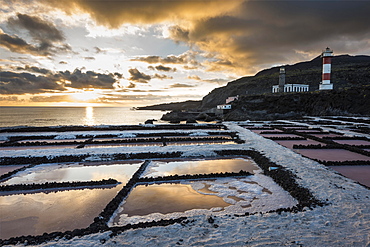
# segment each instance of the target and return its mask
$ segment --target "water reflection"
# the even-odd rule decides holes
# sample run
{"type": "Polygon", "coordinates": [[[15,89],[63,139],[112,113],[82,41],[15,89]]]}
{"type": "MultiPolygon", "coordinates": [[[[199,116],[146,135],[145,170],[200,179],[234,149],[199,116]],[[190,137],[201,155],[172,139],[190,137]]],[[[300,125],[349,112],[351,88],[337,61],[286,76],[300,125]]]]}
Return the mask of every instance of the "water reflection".
{"type": "Polygon", "coordinates": [[[133,189],[127,198],[118,209],[114,218],[110,225],[118,225],[133,224],[155,220],[175,218],[183,216],[189,216],[202,215],[211,213],[217,215],[233,213],[258,212],[264,212],[282,207],[290,207],[297,204],[296,200],[280,187],[274,183],[272,179],[259,173],[254,175],[242,178],[222,178],[210,180],[199,180],[183,181],[180,183],[164,183],[158,184],[140,185],[133,189]]]}
{"type": "Polygon", "coordinates": [[[6,181],[6,184],[18,184],[41,183],[56,181],[56,182],[75,181],[82,181],[99,180],[111,178],[115,179],[120,182],[124,184],[129,180],[132,175],[139,167],[141,163],[136,163],[134,164],[116,164],[93,166],[82,166],[77,164],[63,165],[39,165],[35,167],[19,173],[14,177],[6,181]]]}
{"type": "Polygon", "coordinates": [[[84,123],[84,125],[86,125],[90,126],[95,124],[94,111],[93,107],[91,106],[87,106],[85,109],[85,118],[83,119],[84,123]]]}
{"type": "Polygon", "coordinates": [[[175,161],[170,162],[154,161],[150,166],[145,176],[149,177],[168,176],[178,174],[176,175],[197,174],[204,174],[226,172],[238,172],[241,170],[247,171],[253,173],[255,171],[260,169],[253,160],[249,159],[239,158],[229,159],[205,160],[197,160],[175,161]]]}
{"type": "Polygon", "coordinates": [[[1,228],[0,235],[0,239],[5,239],[16,236],[27,235],[39,235],[45,232],[64,231],[87,227],[92,223],[94,218],[103,210],[108,203],[124,185],[120,185],[110,189],[99,189],[89,190],[91,189],[63,191],[49,194],[41,193],[22,195],[0,196],[0,222],[1,228]]]}
{"type": "Polygon", "coordinates": [[[195,208],[198,209],[210,209],[216,207],[225,207],[232,204],[227,203],[220,197],[212,195],[207,195],[201,194],[196,191],[188,184],[154,184],[149,186],[141,185],[137,186],[130,194],[125,203],[122,214],[127,214],[128,216],[139,215],[147,215],[153,213],[159,213],[166,214],[176,212],[184,212],[195,208]]]}

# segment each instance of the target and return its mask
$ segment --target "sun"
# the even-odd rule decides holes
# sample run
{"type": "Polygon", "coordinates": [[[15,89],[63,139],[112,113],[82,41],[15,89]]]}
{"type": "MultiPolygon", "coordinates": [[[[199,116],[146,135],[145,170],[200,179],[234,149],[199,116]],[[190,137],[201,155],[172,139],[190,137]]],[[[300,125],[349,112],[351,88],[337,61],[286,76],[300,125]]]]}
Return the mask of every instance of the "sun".
{"type": "Polygon", "coordinates": [[[71,94],[70,96],[74,101],[85,102],[91,101],[96,99],[100,96],[99,95],[97,92],[93,91],[82,91],[80,92],[76,92],[71,94]]]}

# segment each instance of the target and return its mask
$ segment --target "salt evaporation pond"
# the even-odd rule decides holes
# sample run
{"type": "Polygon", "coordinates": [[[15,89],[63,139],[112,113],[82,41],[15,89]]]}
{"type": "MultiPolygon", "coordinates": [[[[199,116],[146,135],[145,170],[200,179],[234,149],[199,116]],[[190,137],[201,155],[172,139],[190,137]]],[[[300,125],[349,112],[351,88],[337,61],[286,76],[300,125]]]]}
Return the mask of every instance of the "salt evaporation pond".
{"type": "Polygon", "coordinates": [[[272,129],[274,130],[266,129],[265,130],[263,129],[252,130],[254,129],[250,130],[255,133],[260,134],[262,132],[279,132],[283,133],[283,131],[278,129],[272,129]]]}
{"type": "Polygon", "coordinates": [[[222,198],[214,195],[207,195],[201,194],[196,191],[188,184],[153,184],[148,186],[144,185],[138,185],[130,194],[125,203],[123,213],[127,214],[128,218],[134,215],[140,215],[138,216],[147,215],[153,213],[157,213],[166,214],[176,212],[183,212],[194,208],[201,209],[210,209],[213,207],[225,207],[231,205],[222,200],[222,198]]]}
{"type": "Polygon", "coordinates": [[[324,161],[354,161],[359,160],[366,161],[370,161],[370,157],[356,153],[347,150],[341,149],[295,149],[295,151],[303,155],[313,159],[316,159],[324,161]]]}
{"type": "Polygon", "coordinates": [[[15,170],[21,168],[25,166],[23,165],[11,165],[7,166],[0,166],[0,175],[2,175],[15,170]]]}
{"type": "Polygon", "coordinates": [[[118,163],[116,162],[112,164],[102,165],[94,165],[94,163],[81,164],[75,163],[62,165],[54,164],[50,164],[38,165],[34,167],[18,173],[13,177],[6,181],[5,184],[25,184],[36,183],[55,182],[78,181],[100,180],[105,179],[112,178],[124,184],[129,180],[131,176],[140,166],[142,162],[136,161],[132,164],[124,163],[118,163]]]}
{"type": "Polygon", "coordinates": [[[267,138],[272,137],[272,138],[276,137],[287,138],[294,138],[298,137],[302,138],[303,137],[293,134],[287,134],[284,133],[280,134],[259,134],[262,136],[267,138]]]}
{"type": "Polygon", "coordinates": [[[235,142],[234,141],[226,140],[211,140],[207,141],[203,140],[201,141],[182,141],[170,142],[166,142],[166,145],[171,146],[171,145],[174,146],[192,145],[199,145],[220,144],[224,145],[231,144],[235,144],[235,142]]]}
{"type": "Polygon", "coordinates": [[[54,143],[59,143],[72,142],[70,143],[79,142],[84,142],[88,140],[87,138],[83,139],[40,139],[24,140],[18,141],[18,143],[25,143],[29,142],[32,143],[37,142],[54,143]]]}
{"type": "Polygon", "coordinates": [[[357,181],[362,184],[370,187],[370,166],[328,166],[332,169],[340,173],[346,177],[347,177],[356,181],[357,181]]]}
{"type": "Polygon", "coordinates": [[[103,144],[88,144],[83,147],[86,148],[107,148],[124,147],[128,147],[145,146],[161,146],[164,144],[161,142],[144,142],[142,143],[121,143],[103,144]]]}
{"type": "Polygon", "coordinates": [[[113,216],[109,224],[112,226],[130,224],[155,220],[176,218],[178,217],[200,215],[215,215],[251,212],[265,212],[282,208],[291,207],[299,203],[271,179],[271,178],[258,173],[258,174],[248,176],[241,178],[231,178],[203,179],[187,181],[183,180],[179,183],[167,183],[140,185],[135,187],[113,216]]]}
{"type": "Polygon", "coordinates": [[[281,145],[286,147],[290,149],[293,149],[293,145],[316,145],[321,144],[319,145],[325,146],[326,144],[318,142],[310,139],[306,139],[308,140],[273,140],[276,142],[281,145]]]}
{"type": "Polygon", "coordinates": [[[6,239],[12,237],[24,235],[40,235],[46,232],[64,231],[87,227],[92,223],[94,218],[104,209],[107,204],[124,185],[120,185],[109,189],[89,189],[61,191],[53,193],[40,193],[21,195],[0,196],[0,226],[1,224],[0,239],[6,239]]]}
{"type": "Polygon", "coordinates": [[[319,138],[327,137],[329,138],[336,137],[342,137],[342,135],[335,134],[331,133],[328,133],[322,132],[322,134],[313,134],[311,135],[319,138]]]}
{"type": "Polygon", "coordinates": [[[75,147],[79,144],[74,144],[76,145],[51,145],[33,146],[18,146],[0,147],[1,152],[2,151],[7,150],[34,150],[51,149],[64,149],[71,148],[69,149],[77,148],[75,147]]]}
{"type": "Polygon", "coordinates": [[[119,192],[140,166],[141,163],[136,162],[132,164],[128,163],[103,165],[91,165],[92,163],[87,163],[79,166],[75,164],[59,166],[54,164],[52,165],[40,165],[22,172],[17,176],[7,181],[6,184],[31,183],[35,182],[40,183],[55,181],[59,182],[66,181],[82,181],[97,180],[113,178],[122,183],[113,188],[109,188],[81,189],[75,189],[64,191],[50,191],[35,193],[5,195],[7,196],[0,196],[0,223],[2,228],[0,232],[0,238],[5,239],[16,236],[27,235],[39,235],[45,232],[64,231],[87,227],[92,223],[94,218],[102,211],[110,200],[119,192]]]}
{"type": "Polygon", "coordinates": [[[177,174],[178,175],[187,175],[216,173],[227,172],[238,172],[241,170],[247,171],[251,173],[255,171],[260,169],[253,160],[245,158],[237,158],[231,159],[212,159],[190,160],[183,161],[179,160],[167,161],[152,161],[146,172],[143,176],[145,177],[149,177],[168,176],[177,174]]]}
{"type": "Polygon", "coordinates": [[[353,139],[351,140],[333,140],[334,142],[342,144],[352,145],[356,146],[357,145],[370,145],[370,142],[365,140],[357,140],[353,139]]]}

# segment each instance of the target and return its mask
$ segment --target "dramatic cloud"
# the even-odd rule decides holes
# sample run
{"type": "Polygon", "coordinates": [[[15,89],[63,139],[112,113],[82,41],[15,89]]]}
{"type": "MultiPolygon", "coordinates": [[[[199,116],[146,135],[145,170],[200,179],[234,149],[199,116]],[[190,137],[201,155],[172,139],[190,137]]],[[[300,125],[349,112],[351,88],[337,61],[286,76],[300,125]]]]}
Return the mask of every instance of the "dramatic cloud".
{"type": "Polygon", "coordinates": [[[92,71],[83,72],[79,69],[75,69],[72,73],[68,70],[63,72],[61,71],[56,74],[52,77],[56,80],[64,82],[66,86],[79,89],[86,88],[112,89],[113,89],[113,85],[116,81],[114,74],[108,73],[110,74],[103,74],[92,71]]]}
{"type": "Polygon", "coordinates": [[[165,57],[156,56],[138,57],[130,60],[133,61],[138,61],[145,62],[151,64],[161,63],[164,64],[196,64],[198,63],[194,58],[193,54],[185,53],[178,56],[172,55],[165,57]]]}
{"type": "Polygon", "coordinates": [[[17,73],[8,71],[0,72],[0,94],[24,94],[29,93],[31,94],[60,91],[65,91],[67,87],[79,89],[87,88],[114,89],[113,84],[117,82],[116,76],[117,77],[123,76],[119,73],[111,74],[103,74],[92,71],[83,72],[77,69],[72,72],[67,70],[54,73],[46,69],[27,66],[25,67],[18,67],[17,70],[23,70],[40,74],[42,75],[36,75],[32,73],[17,73]]]}
{"type": "Polygon", "coordinates": [[[36,73],[43,74],[50,74],[53,73],[49,70],[44,68],[40,68],[35,66],[30,66],[26,65],[25,67],[17,67],[17,70],[22,70],[36,73]]]}
{"type": "Polygon", "coordinates": [[[76,9],[90,14],[93,19],[99,24],[105,25],[112,28],[117,28],[124,23],[145,24],[159,23],[168,21],[179,20],[191,20],[220,15],[232,10],[240,4],[241,0],[226,1],[222,0],[199,0],[195,1],[183,0],[164,1],[162,0],[138,0],[134,1],[130,0],[100,1],[80,0],[57,1],[47,1],[48,3],[63,9],[69,13],[76,11],[76,9]]]}
{"type": "Polygon", "coordinates": [[[151,80],[151,76],[149,75],[147,75],[139,71],[139,70],[135,68],[133,69],[129,69],[130,76],[129,80],[141,83],[147,83],[151,80]]]}
{"type": "MultiPolygon", "coordinates": [[[[190,91],[196,94],[206,93],[215,86],[224,85],[226,81],[242,76],[254,74],[262,69],[283,64],[289,64],[312,59],[320,54],[322,50],[328,46],[333,49],[336,55],[347,53],[354,55],[370,55],[370,6],[367,1],[332,0],[328,1],[298,1],[214,0],[98,0],[21,0],[4,1],[2,16],[0,23],[0,45],[1,59],[0,96],[19,96],[19,100],[42,95],[29,95],[46,93],[67,94],[76,89],[104,89],[100,92],[148,94],[148,99],[165,97],[162,92],[154,91],[163,89],[178,99],[184,97],[183,91],[190,91]],[[22,53],[15,58],[14,53],[22,53]],[[124,79],[123,70],[127,75],[124,79]]],[[[48,102],[59,98],[36,98],[32,101],[48,102]]]]}
{"type": "Polygon", "coordinates": [[[169,72],[174,72],[178,69],[174,68],[168,67],[161,65],[160,65],[153,67],[154,66],[150,66],[147,68],[154,70],[169,72]]]}
{"type": "MultiPolygon", "coordinates": [[[[255,72],[259,69],[279,63],[291,63],[310,58],[319,53],[327,46],[333,47],[334,51],[350,53],[362,50],[369,52],[370,18],[370,6],[367,1],[237,1],[220,1],[216,0],[198,1],[179,0],[175,1],[161,1],[157,0],[147,1],[103,1],[71,0],[71,4],[58,6],[67,11],[72,12],[77,9],[88,13],[99,23],[111,28],[116,28],[123,24],[144,24],[173,23],[168,29],[168,36],[176,42],[184,42],[191,46],[197,47],[202,51],[216,55],[202,64],[207,67],[209,71],[228,71],[240,74],[255,72]]],[[[131,61],[140,61],[152,64],[158,63],[167,64],[186,64],[191,62],[187,56],[174,56],[162,57],[153,55],[135,58],[131,61]]]]}
{"type": "Polygon", "coordinates": [[[24,94],[29,93],[34,94],[38,93],[49,92],[57,90],[62,91],[64,90],[63,86],[56,83],[56,81],[44,76],[35,76],[34,74],[26,73],[15,73],[5,71],[7,72],[0,72],[0,94],[24,94]]]}
{"type": "Polygon", "coordinates": [[[11,35],[4,33],[0,28],[0,47],[6,48],[7,49],[13,52],[29,54],[38,55],[47,55],[50,53],[42,51],[41,52],[40,48],[27,43],[26,41],[16,35],[11,35]]]}
{"type": "Polygon", "coordinates": [[[240,74],[253,71],[273,64],[294,62],[305,59],[311,54],[318,55],[326,46],[330,46],[334,51],[345,52],[364,51],[369,52],[370,32],[370,14],[370,6],[367,1],[245,1],[234,14],[226,15],[221,15],[193,21],[191,25],[176,25],[169,29],[171,38],[179,42],[185,42],[191,45],[197,45],[201,50],[216,54],[215,58],[203,63],[210,71],[232,70],[240,74]]]}
{"type": "Polygon", "coordinates": [[[29,31],[29,34],[36,40],[42,42],[46,42],[64,41],[64,34],[60,31],[51,23],[43,20],[38,17],[18,13],[16,18],[8,18],[8,25],[14,28],[23,28],[29,31]]]}
{"type": "Polygon", "coordinates": [[[22,29],[28,31],[29,36],[31,36],[33,40],[37,45],[30,44],[23,39],[15,35],[14,36],[6,34],[1,30],[1,39],[5,43],[1,42],[2,46],[14,52],[25,53],[29,53],[35,55],[44,56],[48,56],[55,53],[62,52],[66,52],[72,50],[68,44],[64,43],[65,39],[63,33],[59,30],[51,23],[43,20],[38,17],[18,13],[16,18],[14,17],[8,19],[8,26],[13,29],[16,30],[22,29]]]}

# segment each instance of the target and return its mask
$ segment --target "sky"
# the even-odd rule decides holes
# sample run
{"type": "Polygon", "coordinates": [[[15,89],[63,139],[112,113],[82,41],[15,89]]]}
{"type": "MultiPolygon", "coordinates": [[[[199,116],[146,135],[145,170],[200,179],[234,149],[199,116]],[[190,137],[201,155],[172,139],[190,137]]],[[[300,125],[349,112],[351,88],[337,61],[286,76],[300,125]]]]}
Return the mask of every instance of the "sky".
{"type": "Polygon", "coordinates": [[[318,56],[327,47],[333,49],[335,54],[370,55],[370,1],[310,0],[283,1],[275,0],[73,0],[2,0],[0,7],[0,106],[127,106],[131,107],[190,100],[199,100],[213,89],[243,76],[250,76],[266,68],[310,60],[318,56]]]}

